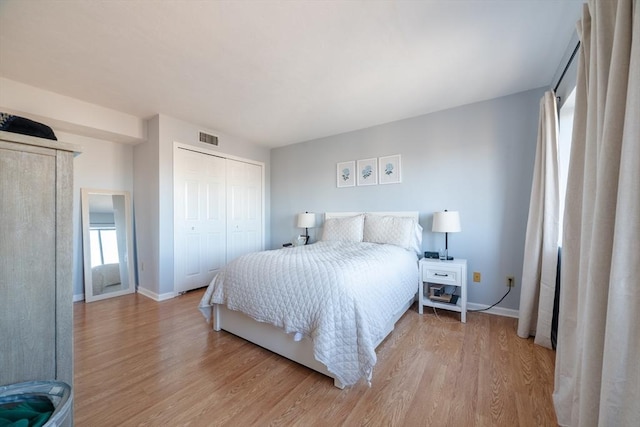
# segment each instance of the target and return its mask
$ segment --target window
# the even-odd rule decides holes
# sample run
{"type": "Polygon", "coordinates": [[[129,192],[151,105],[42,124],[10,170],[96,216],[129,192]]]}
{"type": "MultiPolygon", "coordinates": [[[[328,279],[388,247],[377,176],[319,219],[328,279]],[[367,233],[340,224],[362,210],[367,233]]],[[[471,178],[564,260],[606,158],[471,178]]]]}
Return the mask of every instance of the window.
{"type": "Polygon", "coordinates": [[[559,114],[558,163],[559,181],[559,230],[558,245],[562,247],[563,221],[564,211],[568,171],[570,157],[573,123],[575,104],[575,86],[560,109],[559,114]]]}
{"type": "Polygon", "coordinates": [[[92,227],[90,230],[91,254],[91,267],[104,264],[119,263],[117,240],[115,227],[92,227]]]}

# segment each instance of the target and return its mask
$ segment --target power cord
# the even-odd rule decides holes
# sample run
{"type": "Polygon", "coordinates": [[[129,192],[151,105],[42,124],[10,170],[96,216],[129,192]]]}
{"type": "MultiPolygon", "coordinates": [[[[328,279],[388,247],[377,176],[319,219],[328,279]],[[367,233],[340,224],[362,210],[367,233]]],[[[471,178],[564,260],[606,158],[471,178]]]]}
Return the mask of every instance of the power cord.
{"type": "Polygon", "coordinates": [[[512,287],[509,287],[507,292],[500,300],[488,307],[482,309],[474,310],[467,310],[467,312],[480,312],[488,310],[492,308],[504,300],[506,296],[510,293],[512,287]]]}
{"type": "MultiPolygon", "coordinates": [[[[467,312],[479,312],[486,311],[494,307],[503,301],[510,292],[513,286],[509,286],[508,291],[504,294],[502,298],[492,305],[482,309],[472,310],[467,309],[467,312]]],[[[432,307],[434,313],[436,317],[437,318],[441,321],[443,321],[438,314],[435,307],[432,307]]],[[[451,323],[458,323],[456,322],[449,322],[451,323]]],[[[447,323],[450,323],[448,322],[444,321],[447,323]]]]}

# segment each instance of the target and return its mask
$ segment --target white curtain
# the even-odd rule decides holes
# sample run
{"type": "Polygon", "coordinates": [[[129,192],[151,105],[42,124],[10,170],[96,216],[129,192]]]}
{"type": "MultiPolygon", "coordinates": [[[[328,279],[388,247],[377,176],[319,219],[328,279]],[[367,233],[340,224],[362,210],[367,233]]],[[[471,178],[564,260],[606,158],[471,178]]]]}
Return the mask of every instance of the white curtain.
{"type": "Polygon", "coordinates": [[[554,401],[560,425],[585,426],[640,426],[640,57],[640,11],[636,0],[591,1],[584,9],[579,28],[581,42],[573,133],[564,222],[559,328],[556,362],[554,401]]]}
{"type": "Polygon", "coordinates": [[[540,102],[539,129],[526,235],[519,311],[518,336],[525,338],[535,334],[535,343],[551,349],[551,327],[556,284],[558,247],[559,213],[558,143],[558,115],[555,95],[553,91],[547,91],[540,102]]]}

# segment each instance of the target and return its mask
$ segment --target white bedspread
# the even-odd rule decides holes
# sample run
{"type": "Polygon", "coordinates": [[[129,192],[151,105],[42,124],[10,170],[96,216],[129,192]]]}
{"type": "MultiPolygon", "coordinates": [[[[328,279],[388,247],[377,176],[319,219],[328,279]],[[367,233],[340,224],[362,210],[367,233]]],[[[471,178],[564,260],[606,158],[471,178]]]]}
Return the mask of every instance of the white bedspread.
{"type": "Polygon", "coordinates": [[[418,274],[416,254],[395,246],[369,243],[319,242],[311,245],[249,254],[238,258],[228,265],[213,279],[201,301],[200,308],[209,320],[212,304],[225,304],[229,309],[242,311],[259,322],[267,322],[283,329],[288,333],[300,333],[313,339],[315,358],[327,366],[328,370],[345,385],[352,385],[362,378],[369,380],[376,361],[375,347],[385,336],[390,319],[417,292],[418,274]]]}

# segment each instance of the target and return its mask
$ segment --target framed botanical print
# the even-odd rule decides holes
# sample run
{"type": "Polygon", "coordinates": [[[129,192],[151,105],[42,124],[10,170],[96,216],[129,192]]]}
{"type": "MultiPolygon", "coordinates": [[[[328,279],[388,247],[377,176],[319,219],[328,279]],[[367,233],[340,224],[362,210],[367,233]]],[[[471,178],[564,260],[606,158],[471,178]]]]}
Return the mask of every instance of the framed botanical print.
{"type": "Polygon", "coordinates": [[[379,157],[379,171],[380,179],[379,177],[380,184],[388,184],[401,183],[401,155],[391,155],[393,156],[379,157]]]}
{"type": "Polygon", "coordinates": [[[373,185],[377,185],[378,177],[377,158],[369,158],[371,159],[357,160],[357,186],[373,185]]]}
{"type": "Polygon", "coordinates": [[[356,178],[355,161],[349,161],[337,163],[337,170],[336,168],[337,176],[337,186],[338,188],[355,186],[356,178]]]}

